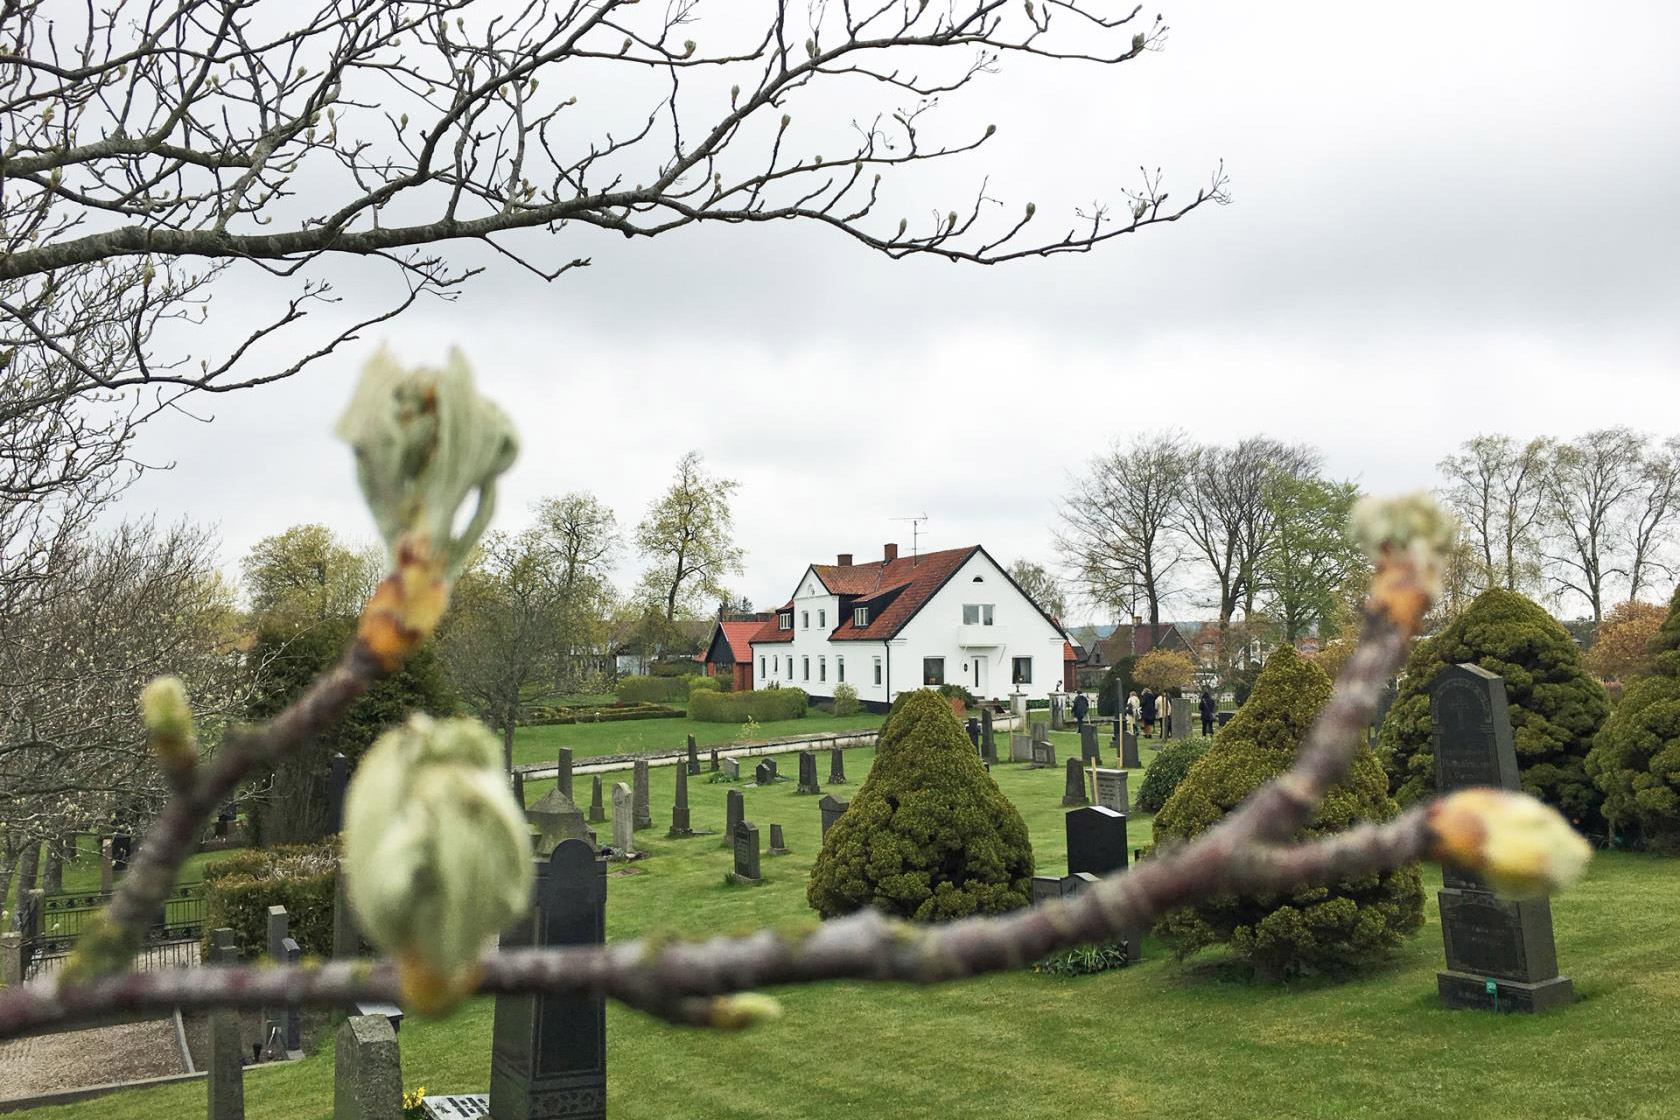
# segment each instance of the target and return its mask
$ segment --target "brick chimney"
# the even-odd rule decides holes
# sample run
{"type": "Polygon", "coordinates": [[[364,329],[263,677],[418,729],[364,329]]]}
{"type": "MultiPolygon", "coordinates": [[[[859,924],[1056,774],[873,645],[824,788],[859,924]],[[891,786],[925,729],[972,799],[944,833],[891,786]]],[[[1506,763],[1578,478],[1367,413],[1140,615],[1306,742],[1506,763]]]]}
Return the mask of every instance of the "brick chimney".
{"type": "Polygon", "coordinates": [[[884,546],[884,561],[889,563],[898,559],[898,545],[895,543],[889,543],[884,546]]]}
{"type": "Polygon", "coordinates": [[[847,553],[837,555],[837,566],[844,567],[849,567],[853,565],[853,554],[847,553]]]}

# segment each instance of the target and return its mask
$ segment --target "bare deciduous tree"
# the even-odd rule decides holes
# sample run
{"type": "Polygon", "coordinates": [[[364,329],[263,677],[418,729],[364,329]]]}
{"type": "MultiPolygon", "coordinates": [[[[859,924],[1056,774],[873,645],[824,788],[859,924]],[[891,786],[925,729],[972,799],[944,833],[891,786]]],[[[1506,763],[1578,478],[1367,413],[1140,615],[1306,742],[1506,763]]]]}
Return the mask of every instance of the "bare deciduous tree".
{"type": "Polygon", "coordinates": [[[1541,524],[1544,513],[1544,477],[1550,449],[1547,441],[1539,438],[1522,444],[1509,435],[1479,435],[1461,445],[1460,451],[1441,460],[1437,468],[1446,480],[1440,495],[1459,518],[1465,530],[1465,538],[1480,557],[1482,573],[1473,590],[1477,592],[1498,586],[1514,591],[1535,589],[1541,578],[1541,524]]]}
{"type": "Polygon", "coordinates": [[[1676,514],[1680,512],[1680,437],[1671,437],[1658,447],[1647,450],[1627,529],[1629,600],[1637,600],[1654,575],[1672,577],[1674,568],[1668,557],[1668,549],[1673,540],[1676,514]]]}
{"type": "Polygon", "coordinates": [[[1544,477],[1545,514],[1551,547],[1547,553],[1551,577],[1560,589],[1575,592],[1585,599],[1595,622],[1602,619],[1611,579],[1627,574],[1621,563],[1625,520],[1644,477],[1644,447],[1639,437],[1626,427],[1590,431],[1572,442],[1557,445],[1551,454],[1544,477]]]}

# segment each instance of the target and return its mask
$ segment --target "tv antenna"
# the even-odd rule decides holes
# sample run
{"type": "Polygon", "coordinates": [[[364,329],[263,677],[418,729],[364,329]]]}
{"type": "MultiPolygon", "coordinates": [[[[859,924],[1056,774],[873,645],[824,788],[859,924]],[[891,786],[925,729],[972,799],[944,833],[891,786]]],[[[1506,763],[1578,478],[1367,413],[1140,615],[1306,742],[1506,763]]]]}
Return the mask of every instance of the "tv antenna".
{"type": "Polygon", "coordinates": [[[907,521],[912,524],[912,561],[914,566],[919,557],[919,525],[930,518],[925,512],[916,516],[891,518],[891,520],[902,522],[907,521]]]}

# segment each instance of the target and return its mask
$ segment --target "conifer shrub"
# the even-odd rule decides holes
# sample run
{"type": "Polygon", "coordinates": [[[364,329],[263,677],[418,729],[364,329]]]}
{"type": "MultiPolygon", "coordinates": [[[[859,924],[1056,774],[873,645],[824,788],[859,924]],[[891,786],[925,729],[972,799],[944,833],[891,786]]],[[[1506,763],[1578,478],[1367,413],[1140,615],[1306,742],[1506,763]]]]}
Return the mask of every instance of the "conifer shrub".
{"type": "MultiPolygon", "coordinates": [[[[1305,974],[1343,975],[1362,970],[1386,956],[1422,925],[1423,893],[1416,864],[1392,871],[1285,894],[1250,898],[1226,897],[1174,911],[1164,917],[1155,931],[1183,957],[1212,945],[1225,944],[1261,976],[1272,979],[1305,974]]],[[[1331,681],[1321,670],[1286,644],[1270,656],[1246,702],[1187,773],[1154,819],[1156,847],[1188,841],[1221,820],[1261,785],[1283,774],[1293,763],[1298,746],[1332,693],[1331,681]]],[[[1349,777],[1330,791],[1312,822],[1292,839],[1298,842],[1345,830],[1360,821],[1389,819],[1398,812],[1381,765],[1370,748],[1359,747],[1349,777]]]]}
{"type": "Polygon", "coordinates": [[[1198,736],[1170,741],[1155,757],[1146,770],[1133,802],[1139,812],[1159,813],[1190,769],[1210,748],[1212,740],[1198,736]]]}
{"type": "Polygon", "coordinates": [[[1485,591],[1457,618],[1436,635],[1418,644],[1408,659],[1398,693],[1381,730],[1379,746],[1395,797],[1404,805],[1434,796],[1436,786],[1429,690],[1437,675],[1448,665],[1473,663],[1504,678],[1522,790],[1556,807],[1579,828],[1593,830],[1603,826],[1600,811],[1603,793],[1587,774],[1584,761],[1610,709],[1604,689],[1585,669],[1579,649],[1568,632],[1538,605],[1519,594],[1501,589],[1485,591]]]}
{"type": "Polygon", "coordinates": [[[892,915],[920,921],[948,920],[974,914],[997,914],[1029,905],[1033,859],[1025,822],[984,769],[946,699],[933,690],[916,690],[898,696],[882,728],[873,765],[847,810],[826,834],[807,887],[807,902],[826,919],[870,907],[892,915]]]}
{"type": "Polygon", "coordinates": [[[1585,769],[1604,796],[1602,813],[1613,830],[1631,830],[1643,846],[1680,854],[1680,591],[1677,587],[1666,617],[1649,644],[1648,672],[1629,681],[1620,700],[1600,730],[1585,762],[1585,769]]]}

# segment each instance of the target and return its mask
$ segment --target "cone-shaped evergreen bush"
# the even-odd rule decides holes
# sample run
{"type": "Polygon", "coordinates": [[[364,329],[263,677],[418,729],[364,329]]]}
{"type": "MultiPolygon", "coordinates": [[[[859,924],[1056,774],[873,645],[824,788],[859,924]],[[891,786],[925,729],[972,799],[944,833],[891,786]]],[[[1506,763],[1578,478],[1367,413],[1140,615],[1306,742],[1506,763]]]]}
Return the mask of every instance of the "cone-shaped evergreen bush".
{"type": "Polygon", "coordinates": [[[1494,588],[1482,594],[1450,625],[1412,650],[1394,703],[1383,725],[1379,744],[1395,796],[1404,805],[1435,795],[1435,779],[1429,689],[1437,674],[1449,664],[1473,663],[1504,678],[1523,790],[1557,808],[1580,828],[1600,828],[1602,793],[1586,774],[1584,760],[1609,711],[1604,688],[1586,671],[1579,650],[1569,633],[1537,604],[1514,592],[1494,588]]]}
{"type": "Polygon", "coordinates": [[[1634,829],[1644,844],[1666,850],[1680,850],[1680,591],[1677,587],[1666,618],[1650,645],[1654,657],[1650,672],[1627,683],[1623,695],[1599,733],[1585,763],[1586,770],[1604,795],[1603,814],[1613,829],[1634,829]]]}
{"type": "MultiPolygon", "coordinates": [[[[1283,895],[1254,898],[1228,897],[1171,912],[1156,928],[1181,957],[1213,944],[1225,944],[1263,976],[1274,979],[1297,974],[1345,974],[1370,966],[1421,926],[1423,897],[1418,867],[1412,864],[1397,870],[1283,895]]],[[[1246,702],[1179,784],[1153,822],[1157,845],[1187,841],[1219,821],[1260,785],[1281,775],[1292,765],[1298,746],[1332,693],[1331,682],[1321,669],[1284,645],[1269,658],[1246,702]]],[[[1361,821],[1388,819],[1397,813],[1382,766],[1370,749],[1359,748],[1349,778],[1330,791],[1313,822],[1296,837],[1297,841],[1342,831],[1361,821]]]]}
{"type": "Polygon", "coordinates": [[[945,920],[973,914],[997,914],[1029,904],[1033,858],[1025,823],[982,766],[946,698],[928,689],[901,694],[884,724],[871,770],[848,808],[826,835],[807,888],[808,903],[826,918],[872,906],[888,914],[918,920],[945,920]]]}

